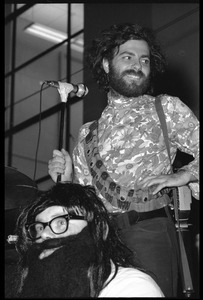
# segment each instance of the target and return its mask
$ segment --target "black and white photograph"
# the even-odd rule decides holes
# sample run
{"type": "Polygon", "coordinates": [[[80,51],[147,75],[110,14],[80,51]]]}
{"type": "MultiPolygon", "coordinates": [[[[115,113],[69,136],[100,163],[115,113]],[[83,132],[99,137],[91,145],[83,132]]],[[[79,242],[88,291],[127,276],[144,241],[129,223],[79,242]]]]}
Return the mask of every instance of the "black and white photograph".
{"type": "Polygon", "coordinates": [[[4,247],[4,299],[10,299],[123,298],[139,298],[200,299],[200,239],[199,136],[200,108],[199,104],[200,74],[200,9],[199,1],[170,1],[94,2],[56,2],[50,1],[17,3],[7,0],[4,4],[4,173],[5,180],[4,217],[5,234],[4,247]]]}

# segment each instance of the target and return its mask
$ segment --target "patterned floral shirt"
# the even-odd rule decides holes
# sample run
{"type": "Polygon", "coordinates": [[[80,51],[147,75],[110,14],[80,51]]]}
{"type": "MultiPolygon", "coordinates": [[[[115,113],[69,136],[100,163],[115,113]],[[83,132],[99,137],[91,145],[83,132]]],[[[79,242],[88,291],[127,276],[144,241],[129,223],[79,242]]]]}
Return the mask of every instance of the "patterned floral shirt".
{"type": "MultiPolygon", "coordinates": [[[[144,95],[137,98],[131,98],[117,97],[109,92],[108,97],[108,104],[98,121],[98,143],[100,155],[107,170],[113,180],[120,185],[123,185],[130,189],[135,189],[146,176],[154,175],[167,174],[170,172],[170,164],[163,136],[155,106],[155,98],[148,95],[144,95]]],[[[170,143],[170,150],[172,162],[175,160],[177,149],[193,156],[194,160],[187,165],[181,168],[187,170],[198,179],[199,175],[199,122],[193,113],[179,98],[166,95],[162,95],[162,104],[166,119],[168,132],[170,143]]],[[[92,184],[92,178],[86,161],[84,152],[83,141],[89,132],[89,125],[93,122],[90,122],[83,125],[80,130],[77,144],[73,152],[73,156],[75,181],[85,185],[92,184]]],[[[199,186],[198,182],[189,183],[193,196],[198,199],[199,190],[199,186]]],[[[108,209],[108,203],[105,203],[108,209]]]]}

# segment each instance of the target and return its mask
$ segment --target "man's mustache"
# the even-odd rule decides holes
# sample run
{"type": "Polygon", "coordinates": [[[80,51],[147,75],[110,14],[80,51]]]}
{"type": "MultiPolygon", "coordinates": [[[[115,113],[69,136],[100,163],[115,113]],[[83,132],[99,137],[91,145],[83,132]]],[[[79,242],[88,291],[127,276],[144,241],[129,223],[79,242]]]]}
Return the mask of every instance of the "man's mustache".
{"type": "Polygon", "coordinates": [[[140,70],[136,71],[133,69],[129,70],[124,71],[122,75],[124,76],[125,75],[132,75],[141,77],[145,77],[144,73],[140,70]]]}

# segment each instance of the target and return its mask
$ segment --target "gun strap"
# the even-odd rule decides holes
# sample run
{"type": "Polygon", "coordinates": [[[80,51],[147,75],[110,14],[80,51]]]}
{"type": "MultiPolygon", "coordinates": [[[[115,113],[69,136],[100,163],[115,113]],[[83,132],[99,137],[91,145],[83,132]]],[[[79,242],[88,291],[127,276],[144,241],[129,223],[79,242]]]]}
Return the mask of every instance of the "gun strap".
{"type": "MultiPolygon", "coordinates": [[[[178,204],[177,193],[174,193],[173,197],[174,203],[174,208],[175,216],[177,223],[178,238],[180,249],[180,255],[181,259],[180,268],[180,272],[182,281],[183,289],[183,293],[187,295],[194,292],[193,287],[187,256],[181,231],[178,210],[178,204]]],[[[168,134],[165,116],[161,102],[161,95],[160,95],[156,97],[155,101],[155,105],[156,109],[160,122],[165,142],[169,159],[171,168],[171,173],[173,173],[172,161],[171,160],[169,143],[168,134]]]]}

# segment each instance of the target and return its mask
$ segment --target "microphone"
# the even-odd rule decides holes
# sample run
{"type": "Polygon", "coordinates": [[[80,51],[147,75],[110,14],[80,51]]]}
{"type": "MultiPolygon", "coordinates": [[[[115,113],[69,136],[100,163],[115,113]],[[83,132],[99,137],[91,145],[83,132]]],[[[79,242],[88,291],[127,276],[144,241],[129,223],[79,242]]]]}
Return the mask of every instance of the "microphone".
{"type": "Polygon", "coordinates": [[[58,81],[45,81],[45,84],[50,85],[48,86],[54,87],[58,89],[60,89],[62,87],[70,91],[75,93],[77,97],[82,97],[86,96],[88,92],[89,92],[87,87],[84,84],[80,83],[76,85],[71,83],[67,83],[58,81]]]}

